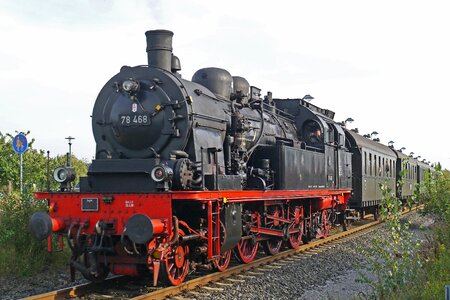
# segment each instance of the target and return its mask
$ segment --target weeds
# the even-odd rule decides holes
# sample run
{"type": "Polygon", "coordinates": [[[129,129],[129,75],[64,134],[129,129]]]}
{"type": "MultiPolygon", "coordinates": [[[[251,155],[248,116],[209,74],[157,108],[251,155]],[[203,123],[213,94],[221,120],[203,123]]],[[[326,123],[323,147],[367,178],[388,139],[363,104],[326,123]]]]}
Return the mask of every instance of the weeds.
{"type": "MultiPolygon", "coordinates": [[[[360,271],[360,279],[357,281],[370,285],[374,291],[373,298],[386,298],[390,293],[398,291],[403,285],[411,281],[415,276],[422,264],[420,258],[420,241],[414,241],[412,233],[409,228],[410,224],[407,222],[401,222],[402,202],[396,197],[395,192],[386,183],[379,185],[382,192],[382,201],[380,207],[380,215],[385,220],[386,226],[386,233],[378,233],[373,242],[369,247],[360,249],[367,258],[367,263],[364,267],[368,272],[375,275],[376,280],[369,279],[366,274],[360,271]]],[[[403,185],[403,180],[399,180],[398,186],[403,185]]],[[[403,179],[404,173],[399,177],[403,179]]]]}
{"type": "Polygon", "coordinates": [[[31,197],[21,197],[15,193],[0,196],[0,206],[2,209],[0,213],[0,276],[10,275],[25,276],[34,274],[40,271],[46,266],[51,264],[58,265],[67,257],[68,253],[60,253],[55,256],[51,256],[47,251],[47,244],[32,237],[29,231],[28,223],[32,213],[39,210],[45,210],[45,206],[41,201],[37,202],[33,201],[31,197]]]}
{"type": "MultiPolygon", "coordinates": [[[[13,150],[11,143],[13,138],[11,134],[4,134],[0,132],[0,276],[18,275],[23,276],[40,272],[45,266],[54,265],[62,265],[62,261],[67,261],[68,251],[50,255],[47,251],[47,241],[38,241],[30,234],[28,226],[31,215],[36,211],[46,211],[46,201],[34,201],[32,191],[43,190],[47,184],[47,160],[46,153],[42,150],[37,150],[33,148],[34,139],[30,141],[28,151],[23,155],[24,187],[23,195],[19,195],[19,163],[18,156],[13,150]]],[[[74,157],[72,161],[79,175],[84,176],[87,170],[87,163],[74,157]]],[[[65,156],[58,156],[50,159],[50,168],[52,169],[65,163],[65,156]]],[[[51,188],[56,189],[59,185],[53,181],[51,188]]]]}
{"type": "MultiPolygon", "coordinates": [[[[360,250],[367,256],[368,264],[363,268],[375,275],[376,279],[372,280],[361,271],[359,281],[368,284],[373,288],[373,293],[367,297],[377,299],[442,299],[444,295],[444,286],[450,284],[450,180],[450,173],[446,170],[442,171],[438,165],[434,173],[427,173],[423,184],[417,187],[415,195],[412,199],[413,203],[419,200],[425,205],[423,213],[431,216],[439,222],[432,228],[432,232],[426,242],[414,241],[409,222],[399,222],[402,208],[400,200],[396,198],[392,190],[385,184],[380,186],[383,196],[381,207],[381,216],[386,220],[387,234],[378,234],[371,246],[360,250]]],[[[401,179],[397,186],[404,184],[401,179]]],[[[400,174],[402,179],[404,174],[400,174]]]]}

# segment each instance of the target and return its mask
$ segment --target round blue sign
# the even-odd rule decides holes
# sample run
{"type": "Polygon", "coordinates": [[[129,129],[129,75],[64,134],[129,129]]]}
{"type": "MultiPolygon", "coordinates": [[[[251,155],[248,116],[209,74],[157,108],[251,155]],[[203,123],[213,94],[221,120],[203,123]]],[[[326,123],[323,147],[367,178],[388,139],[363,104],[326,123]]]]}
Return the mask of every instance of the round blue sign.
{"type": "Polygon", "coordinates": [[[21,133],[20,133],[16,135],[13,140],[13,147],[15,152],[19,154],[20,154],[24,153],[27,149],[28,145],[28,143],[27,139],[25,135],[21,133]]]}

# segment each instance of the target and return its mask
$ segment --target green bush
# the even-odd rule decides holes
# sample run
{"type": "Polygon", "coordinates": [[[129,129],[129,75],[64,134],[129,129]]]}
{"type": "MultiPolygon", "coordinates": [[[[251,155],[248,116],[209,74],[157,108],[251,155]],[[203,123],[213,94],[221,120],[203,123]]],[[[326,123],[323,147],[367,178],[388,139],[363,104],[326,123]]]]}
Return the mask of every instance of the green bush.
{"type": "MultiPolygon", "coordinates": [[[[13,137],[9,134],[0,133],[0,275],[29,275],[40,271],[46,266],[60,264],[64,261],[68,261],[69,251],[53,254],[47,253],[47,241],[37,241],[30,233],[28,226],[31,215],[37,211],[46,211],[47,207],[45,201],[33,199],[33,191],[46,190],[47,180],[47,156],[45,151],[33,149],[34,140],[30,141],[29,148],[23,155],[23,194],[19,195],[19,156],[14,152],[11,144],[13,137]]],[[[87,172],[87,162],[73,157],[72,162],[79,176],[84,176],[87,172]]],[[[57,167],[65,164],[65,154],[51,158],[50,167],[51,172],[57,167]]],[[[58,188],[58,184],[51,179],[51,188],[54,190],[58,188]]]]}
{"type": "Polygon", "coordinates": [[[424,211],[425,214],[431,214],[439,220],[444,221],[448,223],[450,222],[450,172],[447,170],[442,170],[440,165],[438,164],[434,173],[426,173],[424,182],[419,189],[419,199],[421,199],[425,206],[424,211]]]}
{"type": "MultiPolygon", "coordinates": [[[[406,284],[412,281],[422,264],[420,257],[420,241],[414,241],[409,222],[401,222],[402,205],[402,201],[396,197],[395,192],[391,189],[387,183],[379,184],[383,195],[380,207],[380,212],[381,218],[386,222],[386,233],[376,232],[372,244],[365,248],[360,249],[366,256],[368,260],[367,264],[361,267],[366,270],[375,275],[376,279],[372,280],[361,271],[358,281],[370,285],[373,290],[373,294],[367,296],[378,299],[379,298],[383,299],[388,298],[391,293],[397,293],[406,284]]],[[[398,186],[401,186],[406,172],[406,167],[400,175],[398,186]]]]}
{"type": "Polygon", "coordinates": [[[392,293],[386,298],[394,300],[425,299],[444,299],[445,290],[445,286],[450,284],[450,231],[449,224],[440,223],[434,226],[432,234],[424,245],[422,252],[423,267],[417,273],[413,281],[401,287],[401,289],[395,293],[392,293]]]}
{"type": "Polygon", "coordinates": [[[370,297],[378,299],[444,299],[445,285],[450,285],[450,172],[441,169],[439,164],[434,172],[426,174],[424,182],[416,188],[415,199],[424,204],[423,214],[432,216],[437,222],[431,228],[431,233],[425,242],[421,244],[412,242],[412,234],[409,230],[409,224],[400,222],[401,204],[391,191],[386,185],[382,185],[383,199],[381,207],[381,214],[386,221],[389,234],[384,236],[379,234],[372,245],[366,249],[361,249],[368,255],[369,265],[367,269],[376,275],[376,281],[371,280],[366,276],[362,275],[360,281],[367,283],[375,290],[370,297]]]}
{"type": "Polygon", "coordinates": [[[44,241],[38,241],[30,235],[28,223],[31,216],[36,210],[45,211],[46,208],[43,202],[35,202],[28,198],[21,198],[17,193],[7,194],[0,196],[0,206],[2,210],[0,213],[0,275],[16,275],[23,276],[33,274],[42,270],[44,266],[48,265],[52,262],[61,262],[61,257],[67,256],[67,254],[60,254],[55,257],[51,256],[47,251],[47,243],[44,241]]]}

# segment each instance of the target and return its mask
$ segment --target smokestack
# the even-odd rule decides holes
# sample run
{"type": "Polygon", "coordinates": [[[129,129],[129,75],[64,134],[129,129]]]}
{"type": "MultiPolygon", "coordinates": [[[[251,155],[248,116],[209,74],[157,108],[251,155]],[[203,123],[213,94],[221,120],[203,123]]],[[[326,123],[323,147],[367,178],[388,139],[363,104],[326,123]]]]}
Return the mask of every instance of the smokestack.
{"type": "Polygon", "coordinates": [[[147,42],[147,47],[146,49],[148,57],[148,65],[153,67],[157,67],[171,72],[172,60],[172,42],[173,32],[166,30],[152,30],[145,33],[147,42]]]}

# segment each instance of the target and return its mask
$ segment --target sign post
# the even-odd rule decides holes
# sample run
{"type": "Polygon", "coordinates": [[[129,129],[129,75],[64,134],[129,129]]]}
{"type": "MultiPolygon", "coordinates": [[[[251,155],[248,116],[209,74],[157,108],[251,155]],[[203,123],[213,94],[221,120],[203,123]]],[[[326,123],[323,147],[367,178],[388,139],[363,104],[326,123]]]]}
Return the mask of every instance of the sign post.
{"type": "Polygon", "coordinates": [[[28,146],[28,142],[26,137],[23,133],[19,133],[14,137],[13,142],[13,147],[14,151],[20,155],[20,194],[22,194],[23,188],[23,153],[27,150],[28,146]]]}

